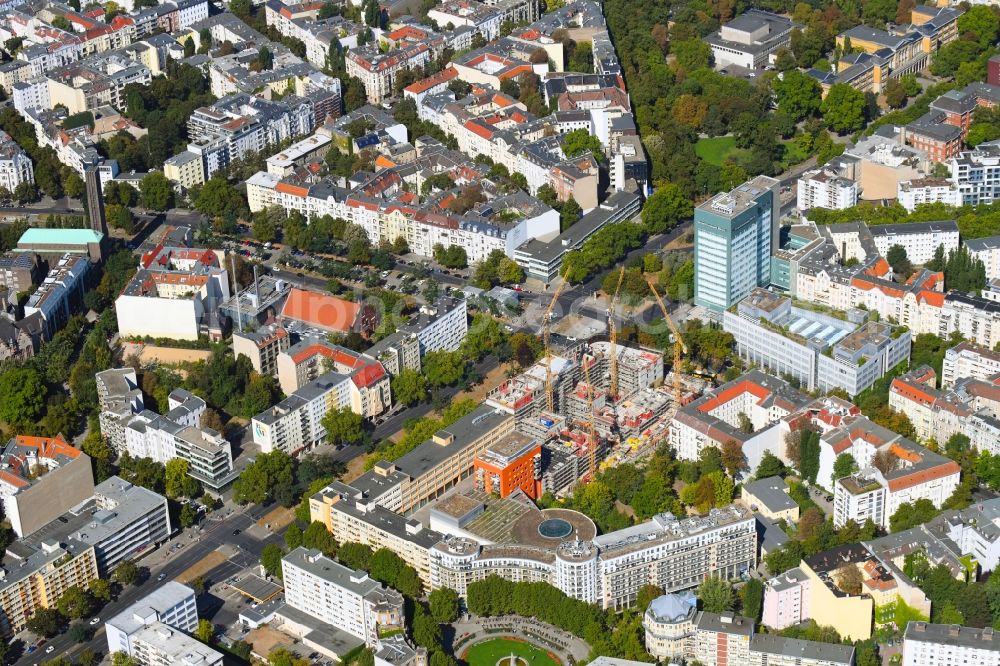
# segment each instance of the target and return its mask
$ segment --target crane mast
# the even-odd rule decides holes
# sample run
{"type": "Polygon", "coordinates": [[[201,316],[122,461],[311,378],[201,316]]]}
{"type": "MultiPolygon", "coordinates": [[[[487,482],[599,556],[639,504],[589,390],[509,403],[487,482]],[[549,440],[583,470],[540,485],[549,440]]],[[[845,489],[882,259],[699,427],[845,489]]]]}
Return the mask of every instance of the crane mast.
{"type": "Polygon", "coordinates": [[[684,342],[679,329],[671,318],[665,305],[652,280],[650,280],[649,285],[662,312],[665,320],[674,337],[673,353],[674,357],[673,370],[674,395],[676,404],[679,408],[681,402],[682,387],[680,374],[681,356],[681,349],[687,355],[688,349],[684,342]]]}
{"type": "Polygon", "coordinates": [[[554,412],[554,402],[551,365],[552,357],[550,346],[550,321],[551,315],[558,298],[562,292],[567,282],[563,281],[556,290],[543,316],[543,346],[546,357],[545,363],[546,369],[546,385],[547,407],[549,412],[554,412]]]}
{"type": "Polygon", "coordinates": [[[597,442],[594,411],[593,404],[593,394],[594,388],[590,381],[589,368],[585,357],[583,363],[584,374],[587,385],[587,407],[590,418],[589,426],[588,459],[589,477],[590,481],[594,481],[596,470],[596,450],[597,442]]]}
{"type": "Polygon", "coordinates": [[[610,345],[610,396],[613,400],[617,399],[618,393],[618,368],[617,343],[617,329],[615,319],[615,308],[618,296],[623,280],[625,270],[624,266],[622,266],[608,312],[609,339],[610,345]]]}

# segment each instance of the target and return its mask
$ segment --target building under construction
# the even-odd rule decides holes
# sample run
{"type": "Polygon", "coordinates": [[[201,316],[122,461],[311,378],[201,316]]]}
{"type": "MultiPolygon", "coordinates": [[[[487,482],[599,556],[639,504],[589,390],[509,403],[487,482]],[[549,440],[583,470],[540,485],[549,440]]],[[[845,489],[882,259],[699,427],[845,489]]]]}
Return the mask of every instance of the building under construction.
{"type": "Polygon", "coordinates": [[[617,460],[641,449],[650,449],[665,438],[670,418],[677,408],[672,394],[663,388],[664,366],[661,352],[601,342],[582,343],[564,354],[546,356],[518,376],[506,380],[488,395],[487,404],[515,417],[515,429],[540,442],[548,452],[543,455],[543,490],[551,492],[565,489],[590,472],[590,468],[613,454],[617,460]],[[612,348],[617,358],[617,398],[611,396],[612,348]],[[548,386],[551,386],[553,410],[549,410],[548,386]]]}

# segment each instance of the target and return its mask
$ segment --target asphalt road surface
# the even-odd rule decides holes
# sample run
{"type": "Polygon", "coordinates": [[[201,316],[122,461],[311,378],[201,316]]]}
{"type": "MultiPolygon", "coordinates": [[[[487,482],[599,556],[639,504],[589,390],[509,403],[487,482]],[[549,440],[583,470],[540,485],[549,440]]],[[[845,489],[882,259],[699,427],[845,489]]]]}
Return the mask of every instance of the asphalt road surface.
{"type": "Polygon", "coordinates": [[[163,583],[157,579],[162,575],[164,581],[173,579],[222,545],[228,545],[240,551],[238,555],[231,557],[205,575],[206,580],[218,582],[250,566],[258,564],[261,551],[268,542],[283,545],[283,539],[278,534],[269,534],[265,539],[258,539],[247,531],[255,522],[255,518],[239,508],[227,505],[202,522],[203,530],[188,529],[139,561],[138,565],[149,568],[149,576],[141,584],[124,587],[117,600],[106,605],[99,614],[100,622],[90,640],[83,643],[74,643],[65,632],[48,641],[45,646],[31,654],[25,654],[16,664],[30,666],[64,655],[73,661],[86,648],[103,655],[107,655],[107,641],[103,623],[154,590],[163,583]],[[170,555],[169,546],[183,542],[183,548],[170,555]],[[55,647],[50,655],[43,651],[50,646],[55,647]],[[234,535],[234,530],[240,530],[240,534],[234,535]]]}

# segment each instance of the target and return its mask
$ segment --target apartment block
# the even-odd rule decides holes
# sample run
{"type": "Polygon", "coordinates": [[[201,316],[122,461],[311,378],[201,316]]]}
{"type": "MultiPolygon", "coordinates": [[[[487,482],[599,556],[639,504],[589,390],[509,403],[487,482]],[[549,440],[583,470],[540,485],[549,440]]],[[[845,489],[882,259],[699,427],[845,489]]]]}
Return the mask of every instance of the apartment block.
{"type": "Polygon", "coordinates": [[[290,336],[285,328],[277,324],[270,324],[253,331],[248,332],[240,331],[234,331],[232,336],[233,352],[235,356],[245,355],[250,361],[255,371],[263,375],[278,376],[278,359],[280,354],[288,349],[290,345],[290,336]]]}
{"type": "Polygon", "coordinates": [[[402,628],[404,624],[403,598],[400,593],[373,580],[364,571],[354,571],[316,550],[309,550],[301,547],[293,550],[282,558],[283,581],[285,588],[285,603],[292,608],[311,616],[326,626],[334,638],[344,642],[347,649],[351,644],[373,646],[379,645],[380,633],[402,628]]]}
{"type": "Polygon", "coordinates": [[[105,622],[109,654],[120,652],[132,654],[134,648],[132,638],[140,629],[155,623],[159,623],[182,632],[191,633],[198,627],[198,611],[194,589],[175,581],[168,581],[105,622]]]}
{"type": "Polygon", "coordinates": [[[939,509],[959,485],[961,470],[956,463],[862,417],[857,417],[848,425],[825,434],[821,437],[838,455],[846,453],[854,458],[861,471],[848,477],[834,480],[834,525],[839,527],[852,520],[861,525],[869,519],[887,528],[891,517],[903,504],[911,504],[920,499],[927,499],[939,509]],[[884,471],[874,466],[876,452],[880,453],[889,464],[884,471]]]}
{"type": "Polygon", "coordinates": [[[42,318],[44,335],[47,339],[54,335],[68,320],[72,311],[81,305],[84,291],[84,278],[90,267],[90,262],[82,257],[66,254],[53,266],[37,289],[29,298],[24,308],[25,318],[37,313],[42,318]]]}
{"type": "Polygon", "coordinates": [[[889,249],[896,245],[902,246],[907,254],[907,258],[915,264],[924,264],[931,260],[939,246],[944,246],[945,256],[959,247],[959,231],[956,221],[942,221],[941,222],[907,223],[869,226],[869,230],[874,240],[878,252],[882,257],[887,256],[889,249]]]}
{"type": "Polygon", "coordinates": [[[351,398],[353,383],[350,377],[336,372],[326,372],[311,382],[301,387],[282,401],[252,419],[254,442],[260,446],[263,452],[281,450],[291,455],[310,449],[326,441],[326,432],[320,420],[330,411],[335,409],[352,408],[351,398]]]}
{"type": "Polygon", "coordinates": [[[44,272],[38,256],[28,252],[9,252],[0,255],[0,287],[4,287],[10,292],[15,294],[30,290],[34,284],[40,282],[44,272]]]}
{"type": "Polygon", "coordinates": [[[161,622],[153,622],[136,630],[130,638],[131,651],[127,654],[141,664],[151,666],[163,666],[179,662],[193,666],[221,666],[223,662],[223,654],[201,642],[161,622]]]}
{"type": "Polygon", "coordinates": [[[941,389],[953,388],[959,379],[967,378],[985,381],[1000,373],[1000,352],[996,352],[969,342],[964,341],[946,350],[942,366],[941,389]]]}
{"type": "Polygon", "coordinates": [[[416,335],[419,344],[421,357],[429,351],[456,351],[461,345],[468,330],[468,322],[467,305],[464,299],[449,297],[442,297],[430,307],[421,308],[416,318],[405,324],[396,327],[399,331],[416,335]]]}
{"type": "Polygon", "coordinates": [[[855,206],[858,200],[858,184],[853,180],[839,176],[835,171],[825,168],[808,171],[802,174],[797,181],[797,208],[803,212],[812,208],[823,208],[837,210],[849,208],[855,206]]]}
{"type": "Polygon", "coordinates": [[[426,587],[431,585],[430,549],[443,538],[442,534],[424,527],[420,521],[402,515],[381,506],[373,499],[354,487],[340,482],[335,482],[310,498],[310,521],[320,521],[340,543],[351,542],[366,544],[374,549],[387,548],[397,553],[407,564],[415,569],[426,587]]]}
{"type": "Polygon", "coordinates": [[[902,666],[936,666],[940,664],[994,664],[1000,662],[1000,638],[992,627],[982,629],[958,625],[933,624],[926,622],[910,621],[904,630],[902,666]]]}
{"type": "Polygon", "coordinates": [[[695,256],[695,303],[720,313],[748,295],[755,288],[768,285],[770,281],[770,256],[778,247],[779,202],[778,181],[761,175],[727,193],[719,194],[696,208],[694,216],[695,256]]]}
{"type": "Polygon", "coordinates": [[[484,404],[456,422],[437,432],[430,439],[400,458],[391,462],[381,461],[371,470],[351,483],[381,505],[391,510],[408,513],[439,497],[463,479],[474,474],[474,464],[477,458],[492,448],[515,447],[526,442],[524,436],[514,432],[514,420],[511,416],[484,404]]]}
{"type": "Polygon", "coordinates": [[[235,480],[238,474],[234,468],[230,443],[220,434],[210,429],[200,427],[201,417],[207,407],[205,401],[182,389],[175,389],[168,397],[168,412],[161,416],[149,410],[144,410],[127,419],[125,427],[125,448],[133,457],[147,457],[164,464],[178,457],[188,462],[188,474],[209,489],[217,492],[235,480]]]}
{"type": "Polygon", "coordinates": [[[746,361],[757,364],[777,374],[788,374],[798,379],[806,390],[841,388],[853,396],[863,391],[895,366],[909,357],[910,335],[908,330],[885,323],[869,321],[860,325],[825,313],[793,306],[792,299],[761,289],[756,289],[734,308],[723,313],[723,328],[735,336],[739,355],[746,361]]]}
{"type": "Polygon", "coordinates": [[[17,435],[8,442],[0,454],[0,492],[4,513],[18,537],[26,537],[40,529],[73,507],[91,497],[95,491],[90,457],[68,443],[60,436],[51,438],[17,435]]]}
{"type": "Polygon", "coordinates": [[[75,540],[63,541],[47,540],[41,544],[8,549],[0,565],[4,574],[0,581],[0,631],[8,640],[26,628],[26,622],[39,608],[55,608],[57,601],[69,587],[78,586],[86,588],[89,582],[100,577],[94,546],[75,540]]]}
{"type": "Polygon", "coordinates": [[[350,378],[353,385],[352,394],[352,409],[366,418],[377,416],[386,410],[391,404],[389,376],[379,362],[364,355],[317,337],[305,337],[278,354],[276,359],[277,377],[283,392],[289,395],[328,372],[335,372],[350,378]]]}
{"type": "Polygon", "coordinates": [[[75,507],[27,539],[27,543],[40,547],[48,540],[62,541],[75,540],[93,548],[99,573],[103,577],[109,576],[121,561],[134,558],[140,553],[167,539],[171,529],[166,499],[161,495],[130,483],[115,475],[95,486],[92,500],[75,507]]]}
{"type": "Polygon", "coordinates": [[[783,455],[782,434],[774,427],[783,418],[799,410],[809,403],[809,398],[783,380],[756,369],[685,405],[676,411],[670,424],[669,441],[679,458],[687,460],[698,460],[704,447],[721,447],[730,441],[739,443],[748,466],[747,475],[753,475],[765,452],[783,455]],[[744,432],[740,415],[745,415],[753,426],[752,432],[744,432]]]}
{"type": "Polygon", "coordinates": [[[31,160],[23,150],[4,132],[0,131],[0,188],[4,188],[12,194],[21,183],[34,182],[33,166],[31,160]]]}

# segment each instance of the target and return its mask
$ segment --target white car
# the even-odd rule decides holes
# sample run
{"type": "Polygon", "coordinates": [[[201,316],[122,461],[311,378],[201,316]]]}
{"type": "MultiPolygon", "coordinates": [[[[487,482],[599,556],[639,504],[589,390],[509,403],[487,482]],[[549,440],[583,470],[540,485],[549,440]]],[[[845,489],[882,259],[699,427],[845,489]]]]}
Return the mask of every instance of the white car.
{"type": "Polygon", "coordinates": [[[94,618],[90,620],[89,624],[90,626],[94,626],[98,625],[101,621],[99,617],[94,617],[94,618]]]}
{"type": "Polygon", "coordinates": [[[45,649],[45,654],[50,654],[54,652],[56,646],[50,645],[45,649]]]}

